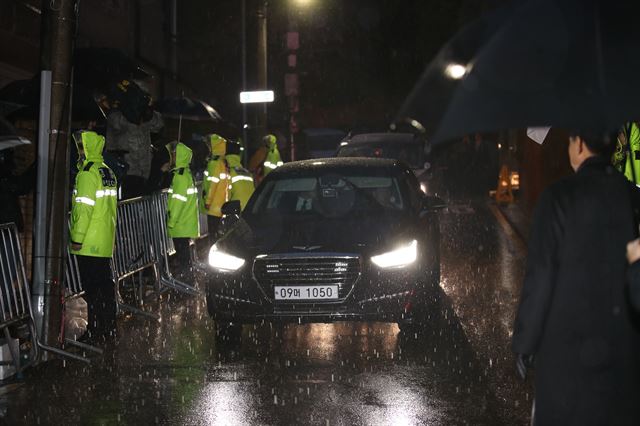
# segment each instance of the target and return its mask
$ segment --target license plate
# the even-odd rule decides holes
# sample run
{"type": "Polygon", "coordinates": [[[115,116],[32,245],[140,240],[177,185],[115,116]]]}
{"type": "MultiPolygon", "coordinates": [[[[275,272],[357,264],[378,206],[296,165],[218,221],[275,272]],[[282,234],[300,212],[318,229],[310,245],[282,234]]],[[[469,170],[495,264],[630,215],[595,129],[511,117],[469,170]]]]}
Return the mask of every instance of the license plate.
{"type": "Polygon", "coordinates": [[[334,300],[339,298],[337,285],[330,285],[328,286],[278,286],[274,287],[275,300],[334,300]]]}

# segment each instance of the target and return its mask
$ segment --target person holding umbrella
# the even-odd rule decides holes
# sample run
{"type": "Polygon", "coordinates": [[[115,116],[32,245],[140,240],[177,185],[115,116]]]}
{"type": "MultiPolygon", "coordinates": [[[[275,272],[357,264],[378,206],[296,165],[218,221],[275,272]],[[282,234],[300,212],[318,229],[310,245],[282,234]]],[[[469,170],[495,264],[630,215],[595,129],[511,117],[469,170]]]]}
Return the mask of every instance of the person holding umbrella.
{"type": "Polygon", "coordinates": [[[570,133],[568,152],[571,165],[575,174],[552,185],[541,195],[533,217],[525,277],[514,327],[512,347],[516,355],[518,372],[524,379],[528,367],[535,366],[535,425],[640,425],[640,411],[636,408],[640,397],[640,330],[628,306],[626,288],[627,263],[625,259],[626,244],[636,235],[634,211],[640,204],[639,192],[609,162],[616,140],[616,133],[604,135],[598,132],[577,130],[570,133]]]}

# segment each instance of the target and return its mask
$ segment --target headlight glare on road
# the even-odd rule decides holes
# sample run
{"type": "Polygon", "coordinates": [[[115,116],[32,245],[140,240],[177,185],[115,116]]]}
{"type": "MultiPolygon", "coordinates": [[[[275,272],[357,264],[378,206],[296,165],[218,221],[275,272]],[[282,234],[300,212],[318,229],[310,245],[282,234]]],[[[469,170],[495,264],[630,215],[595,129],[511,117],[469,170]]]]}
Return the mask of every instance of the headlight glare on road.
{"type": "Polygon", "coordinates": [[[234,271],[238,269],[244,265],[245,260],[220,251],[215,244],[211,248],[209,254],[208,261],[210,266],[221,271],[234,271]]]}
{"type": "Polygon", "coordinates": [[[372,257],[371,261],[378,266],[382,268],[401,268],[409,265],[415,262],[417,258],[417,241],[413,240],[408,244],[401,247],[395,250],[372,257]]]}

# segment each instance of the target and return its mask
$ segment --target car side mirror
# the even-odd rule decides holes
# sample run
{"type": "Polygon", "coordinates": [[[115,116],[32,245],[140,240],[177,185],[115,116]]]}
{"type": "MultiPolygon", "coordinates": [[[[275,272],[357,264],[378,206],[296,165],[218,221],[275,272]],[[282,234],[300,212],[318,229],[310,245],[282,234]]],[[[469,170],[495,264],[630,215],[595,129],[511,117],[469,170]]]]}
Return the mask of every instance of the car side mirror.
{"type": "Polygon", "coordinates": [[[423,202],[422,213],[428,213],[440,210],[446,208],[446,202],[439,197],[435,196],[425,195],[423,198],[423,202]]]}
{"type": "Polygon", "coordinates": [[[222,214],[226,216],[237,215],[235,216],[240,216],[241,212],[241,204],[239,200],[233,200],[227,202],[222,205],[221,210],[222,214]]]}

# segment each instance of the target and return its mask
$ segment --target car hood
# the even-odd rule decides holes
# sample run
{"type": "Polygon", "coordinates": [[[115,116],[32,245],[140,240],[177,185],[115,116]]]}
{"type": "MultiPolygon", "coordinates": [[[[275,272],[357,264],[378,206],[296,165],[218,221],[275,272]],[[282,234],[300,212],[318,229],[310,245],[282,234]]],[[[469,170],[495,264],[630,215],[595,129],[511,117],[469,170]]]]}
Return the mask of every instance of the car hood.
{"type": "Polygon", "coordinates": [[[386,214],[366,217],[337,218],[313,220],[289,220],[281,217],[262,220],[249,221],[241,219],[217,244],[220,249],[235,255],[247,258],[262,254],[291,253],[357,253],[365,255],[377,254],[390,249],[405,241],[415,238],[416,225],[410,216],[399,214],[386,214]]]}

